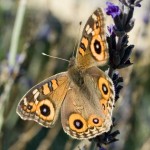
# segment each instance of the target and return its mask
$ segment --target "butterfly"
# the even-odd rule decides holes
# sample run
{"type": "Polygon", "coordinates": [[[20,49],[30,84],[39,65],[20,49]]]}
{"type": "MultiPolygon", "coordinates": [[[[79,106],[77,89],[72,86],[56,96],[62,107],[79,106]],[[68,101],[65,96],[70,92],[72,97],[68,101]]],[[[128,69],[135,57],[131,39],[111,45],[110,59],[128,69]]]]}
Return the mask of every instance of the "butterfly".
{"type": "Polygon", "coordinates": [[[89,139],[97,136],[109,131],[112,124],[112,114],[115,96],[114,86],[112,81],[110,77],[104,72],[96,66],[103,66],[108,62],[109,56],[105,32],[105,27],[103,11],[99,8],[92,13],[84,27],[82,35],[81,40],[77,49],[76,56],[70,59],[68,69],[66,72],[62,72],[48,78],[40,83],[36,85],[27,92],[20,101],[17,107],[17,112],[20,117],[24,120],[33,120],[45,127],[50,128],[54,126],[60,114],[61,114],[61,120],[62,126],[65,132],[73,138],[78,139],[89,139]]]}

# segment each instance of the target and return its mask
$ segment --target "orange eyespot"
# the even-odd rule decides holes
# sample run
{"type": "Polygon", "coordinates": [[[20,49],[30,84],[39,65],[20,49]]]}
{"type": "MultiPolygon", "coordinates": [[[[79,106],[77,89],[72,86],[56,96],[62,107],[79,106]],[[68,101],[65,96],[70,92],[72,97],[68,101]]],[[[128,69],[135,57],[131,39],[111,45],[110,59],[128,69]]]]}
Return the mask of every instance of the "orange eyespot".
{"type": "Polygon", "coordinates": [[[103,99],[101,99],[100,102],[101,105],[103,110],[103,112],[106,116],[108,114],[107,103],[108,103],[107,100],[103,99]]]}
{"type": "Polygon", "coordinates": [[[36,112],[39,117],[44,120],[49,120],[47,121],[53,120],[55,114],[54,110],[54,106],[53,105],[48,99],[43,99],[45,100],[40,101],[37,106],[36,112]]]}
{"type": "Polygon", "coordinates": [[[89,118],[88,122],[88,126],[92,127],[96,126],[94,127],[98,127],[102,126],[104,119],[95,115],[91,115],[89,118]]]}
{"type": "Polygon", "coordinates": [[[98,81],[98,86],[103,98],[106,100],[108,100],[110,96],[110,90],[109,85],[107,80],[101,77],[100,77],[98,81]]]}
{"type": "Polygon", "coordinates": [[[69,118],[69,125],[72,130],[80,133],[86,131],[87,129],[87,124],[84,118],[79,114],[71,114],[69,118]]]}
{"type": "Polygon", "coordinates": [[[23,109],[27,112],[35,112],[36,110],[36,106],[34,102],[29,102],[28,104],[23,106],[23,109]]]}
{"type": "Polygon", "coordinates": [[[97,36],[94,36],[91,42],[91,51],[96,60],[100,61],[104,61],[105,59],[105,54],[104,49],[103,42],[99,36],[100,35],[95,35],[97,36]]]}
{"type": "Polygon", "coordinates": [[[27,106],[27,111],[31,112],[35,112],[36,110],[36,106],[34,102],[29,102],[27,106]]]}

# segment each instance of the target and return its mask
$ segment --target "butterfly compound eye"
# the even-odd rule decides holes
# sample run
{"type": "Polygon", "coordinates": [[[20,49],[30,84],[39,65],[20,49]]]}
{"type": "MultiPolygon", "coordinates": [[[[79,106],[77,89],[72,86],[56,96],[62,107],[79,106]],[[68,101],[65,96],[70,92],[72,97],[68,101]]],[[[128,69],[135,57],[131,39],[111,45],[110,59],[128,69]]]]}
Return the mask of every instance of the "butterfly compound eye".
{"type": "Polygon", "coordinates": [[[100,77],[98,81],[98,86],[103,98],[106,100],[108,100],[110,96],[110,91],[109,84],[107,80],[101,77],[100,77]]]}
{"type": "Polygon", "coordinates": [[[52,103],[47,99],[45,99],[43,100],[38,103],[36,112],[40,117],[41,118],[44,120],[50,121],[53,120],[55,114],[54,111],[54,107],[52,103]]]}
{"type": "Polygon", "coordinates": [[[69,118],[69,125],[71,129],[77,132],[83,132],[87,130],[87,124],[84,118],[79,114],[71,114],[69,118]]]}

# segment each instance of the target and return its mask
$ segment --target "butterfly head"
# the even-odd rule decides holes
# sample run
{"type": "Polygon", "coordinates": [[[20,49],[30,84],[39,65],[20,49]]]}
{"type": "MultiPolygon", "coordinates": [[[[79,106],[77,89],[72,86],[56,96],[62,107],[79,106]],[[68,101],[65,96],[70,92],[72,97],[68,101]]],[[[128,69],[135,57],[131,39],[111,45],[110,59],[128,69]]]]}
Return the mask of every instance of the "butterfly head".
{"type": "Polygon", "coordinates": [[[71,67],[75,66],[75,60],[76,60],[74,56],[70,58],[68,68],[73,68],[71,67]]]}

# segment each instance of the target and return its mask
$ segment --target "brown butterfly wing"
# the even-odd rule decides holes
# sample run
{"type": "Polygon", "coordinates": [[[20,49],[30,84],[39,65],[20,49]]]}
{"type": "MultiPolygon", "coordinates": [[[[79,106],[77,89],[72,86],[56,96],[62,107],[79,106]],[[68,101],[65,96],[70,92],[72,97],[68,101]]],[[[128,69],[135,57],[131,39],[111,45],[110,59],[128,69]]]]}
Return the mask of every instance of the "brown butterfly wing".
{"type": "Polygon", "coordinates": [[[61,114],[61,118],[64,131],[68,134],[74,138],[81,139],[92,138],[105,132],[109,131],[110,127],[112,124],[112,113],[114,102],[114,88],[113,84],[111,80],[106,74],[96,67],[92,67],[92,68],[87,69],[85,74],[84,77],[84,84],[80,87],[72,83],[71,83],[69,91],[68,91],[64,101],[62,105],[61,114]]]}
{"type": "Polygon", "coordinates": [[[89,18],[83,30],[82,38],[81,39],[78,50],[76,55],[77,61],[77,65],[82,68],[88,68],[92,66],[101,65],[103,65],[107,63],[108,59],[109,58],[107,45],[105,31],[105,25],[104,16],[102,11],[99,7],[98,9],[93,12],[93,13],[89,18]]]}
{"type": "Polygon", "coordinates": [[[33,120],[46,127],[50,127],[53,126],[57,119],[59,114],[62,103],[67,92],[69,85],[68,75],[67,72],[62,73],[58,74],[57,74],[47,79],[35,86],[30,90],[26,93],[20,101],[17,108],[17,112],[22,119],[27,120],[33,120]]]}

